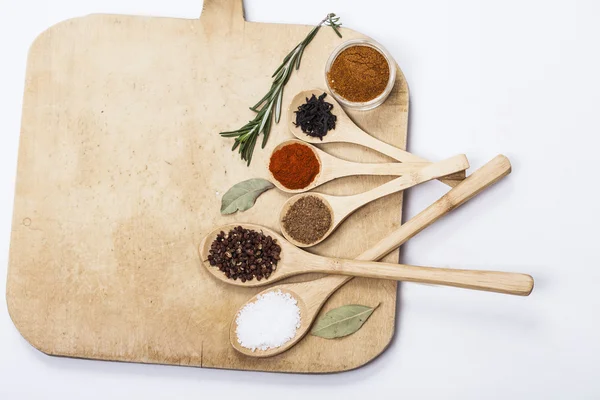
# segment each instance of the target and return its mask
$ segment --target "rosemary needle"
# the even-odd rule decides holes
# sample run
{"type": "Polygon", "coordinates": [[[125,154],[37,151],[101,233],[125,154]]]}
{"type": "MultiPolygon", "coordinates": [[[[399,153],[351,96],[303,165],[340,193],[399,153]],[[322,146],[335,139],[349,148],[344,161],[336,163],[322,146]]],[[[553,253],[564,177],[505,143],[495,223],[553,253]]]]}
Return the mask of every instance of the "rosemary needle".
{"type": "Polygon", "coordinates": [[[257,113],[255,117],[245,125],[238,130],[220,133],[221,137],[236,138],[232,150],[237,149],[242,158],[249,165],[252,159],[253,152],[259,135],[263,133],[261,148],[264,148],[268,140],[272,125],[273,119],[275,119],[275,124],[279,122],[281,115],[283,92],[285,86],[289,80],[294,69],[299,69],[302,56],[305,49],[316,35],[323,24],[330,26],[341,39],[342,36],[339,29],[341,24],[335,14],[330,13],[317,25],[310,31],[306,38],[295,47],[284,59],[282,63],[275,71],[272,76],[273,81],[270,89],[264,97],[250,109],[257,113]]]}

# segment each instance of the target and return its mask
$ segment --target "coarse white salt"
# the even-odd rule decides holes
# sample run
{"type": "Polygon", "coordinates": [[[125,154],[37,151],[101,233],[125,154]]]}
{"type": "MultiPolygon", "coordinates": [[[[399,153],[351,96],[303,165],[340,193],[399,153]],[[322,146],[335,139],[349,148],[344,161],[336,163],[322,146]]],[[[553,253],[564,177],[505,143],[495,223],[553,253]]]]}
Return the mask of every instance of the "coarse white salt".
{"type": "Polygon", "coordinates": [[[236,318],[237,327],[236,332],[237,338],[240,345],[253,351],[257,349],[264,350],[280,347],[295,337],[297,330],[300,326],[301,318],[297,300],[291,295],[280,290],[274,290],[258,296],[256,301],[245,305],[239,312],[236,318]]]}

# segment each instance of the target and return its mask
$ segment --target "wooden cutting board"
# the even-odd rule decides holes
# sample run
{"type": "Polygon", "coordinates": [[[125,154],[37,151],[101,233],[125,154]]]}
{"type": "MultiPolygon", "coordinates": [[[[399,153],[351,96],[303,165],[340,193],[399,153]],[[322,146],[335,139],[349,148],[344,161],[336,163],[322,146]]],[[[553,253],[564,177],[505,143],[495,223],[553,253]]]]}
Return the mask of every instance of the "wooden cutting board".
{"type": "MultiPolygon", "coordinates": [[[[275,124],[266,150],[257,149],[250,169],[230,149],[233,141],[219,137],[218,132],[238,128],[254,116],[248,107],[261,98],[270,85],[270,75],[285,56],[313,27],[245,22],[241,0],[206,0],[200,20],[108,15],[94,15],[65,21],[43,32],[31,46],[27,70],[6,298],[12,320],[25,339],[42,352],[53,355],[109,360],[254,370],[319,373],[350,370],[369,362],[385,349],[394,334],[397,283],[357,278],[339,290],[326,305],[324,311],[349,303],[381,305],[359,332],[344,339],[330,340],[309,336],[293,349],[272,359],[249,359],[232,350],[228,340],[228,326],[238,307],[259,290],[232,287],[215,281],[202,268],[195,249],[204,234],[217,225],[238,221],[262,224],[277,230],[277,212],[288,196],[273,189],[262,196],[252,210],[231,216],[219,215],[221,195],[235,183],[253,177],[266,177],[266,160],[271,149],[290,136],[284,123],[275,124]]],[[[330,239],[312,250],[316,253],[354,258],[400,225],[402,194],[375,201],[350,217],[330,239]]],[[[408,87],[399,69],[397,84],[385,104],[373,111],[349,113],[358,125],[378,138],[405,149],[408,111],[408,87]]],[[[323,28],[306,50],[300,70],[294,73],[284,92],[285,106],[299,90],[325,86],[323,67],[332,50],[342,42],[330,28],[323,28]]],[[[349,177],[328,184],[319,191],[332,194],[355,194],[390,180],[384,177],[349,177]]],[[[331,144],[320,148],[345,159],[370,162],[387,161],[383,156],[355,145],[331,144]]],[[[365,36],[351,30],[343,29],[344,40],[365,36]]],[[[395,262],[399,252],[394,252],[385,260],[395,262]]]]}

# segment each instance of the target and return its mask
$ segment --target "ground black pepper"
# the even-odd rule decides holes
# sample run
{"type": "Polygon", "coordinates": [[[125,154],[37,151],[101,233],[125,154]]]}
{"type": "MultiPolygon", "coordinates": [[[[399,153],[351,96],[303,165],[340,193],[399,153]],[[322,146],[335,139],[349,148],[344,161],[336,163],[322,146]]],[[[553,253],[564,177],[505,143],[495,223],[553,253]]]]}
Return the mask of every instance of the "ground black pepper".
{"type": "Polygon", "coordinates": [[[302,197],[292,204],[286,213],[282,221],[284,229],[289,236],[298,242],[305,244],[311,244],[321,239],[330,229],[332,222],[332,216],[329,207],[317,196],[308,195],[302,197]]]}
{"type": "Polygon", "coordinates": [[[262,233],[238,226],[226,233],[221,231],[211,245],[208,258],[210,265],[219,269],[229,278],[235,280],[239,279],[243,282],[250,281],[255,278],[259,281],[263,278],[267,279],[276,270],[277,264],[280,259],[281,248],[273,238],[262,233]]]}

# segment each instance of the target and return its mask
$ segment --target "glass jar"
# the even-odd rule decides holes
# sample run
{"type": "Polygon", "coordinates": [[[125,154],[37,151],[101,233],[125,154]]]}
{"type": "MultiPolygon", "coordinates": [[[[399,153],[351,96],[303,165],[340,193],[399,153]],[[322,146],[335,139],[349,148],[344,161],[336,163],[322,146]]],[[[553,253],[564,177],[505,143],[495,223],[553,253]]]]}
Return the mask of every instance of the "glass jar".
{"type": "Polygon", "coordinates": [[[350,109],[363,111],[372,109],[382,104],[387,98],[391,92],[395,84],[396,74],[396,62],[386,49],[378,43],[369,39],[354,39],[345,42],[338,46],[331,54],[326,64],[325,71],[325,79],[328,90],[335,99],[342,105],[350,109]],[[346,99],[334,91],[330,85],[328,75],[335,60],[340,53],[346,49],[355,46],[367,46],[373,48],[381,53],[387,61],[389,68],[389,78],[387,86],[382,93],[375,98],[366,102],[354,102],[346,99]]]}

